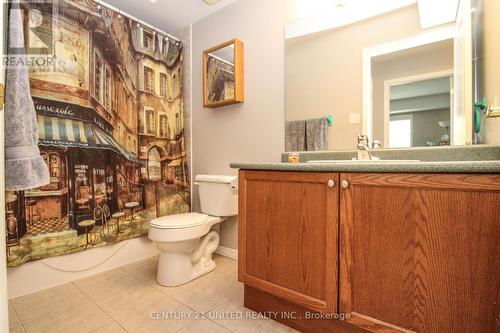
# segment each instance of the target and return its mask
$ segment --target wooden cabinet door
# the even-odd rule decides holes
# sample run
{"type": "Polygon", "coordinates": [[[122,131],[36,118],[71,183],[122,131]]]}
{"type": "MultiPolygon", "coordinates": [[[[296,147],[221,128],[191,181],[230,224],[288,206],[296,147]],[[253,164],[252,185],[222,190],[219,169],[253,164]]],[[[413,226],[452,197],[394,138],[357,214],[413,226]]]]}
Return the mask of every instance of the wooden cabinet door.
{"type": "Polygon", "coordinates": [[[412,331],[426,333],[499,332],[500,266],[500,175],[404,174],[353,174],[341,174],[341,181],[348,181],[348,188],[341,188],[340,237],[340,311],[352,313],[350,322],[374,331],[412,331]]]}
{"type": "Polygon", "coordinates": [[[338,303],[338,205],[339,201],[338,174],[329,173],[250,171],[242,170],[239,179],[239,280],[248,285],[315,311],[336,312],[338,303]]]}

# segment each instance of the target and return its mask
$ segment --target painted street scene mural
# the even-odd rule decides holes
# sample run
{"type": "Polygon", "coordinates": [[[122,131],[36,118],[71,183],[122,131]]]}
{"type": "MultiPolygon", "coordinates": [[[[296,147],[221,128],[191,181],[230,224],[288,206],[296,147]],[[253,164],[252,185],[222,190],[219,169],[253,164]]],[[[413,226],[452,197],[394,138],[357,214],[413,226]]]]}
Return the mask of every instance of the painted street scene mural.
{"type": "Polygon", "coordinates": [[[181,43],[89,0],[58,0],[57,16],[40,4],[40,11],[25,11],[25,21],[42,20],[36,15],[51,15],[49,28],[43,24],[37,27],[37,35],[53,29],[52,53],[30,64],[30,86],[37,114],[41,154],[50,171],[51,181],[49,185],[24,191],[6,193],[8,267],[14,267],[33,260],[81,251],[135,237],[147,235],[149,221],[154,217],[190,211],[189,179],[185,145],[182,76],[183,57],[181,43]]]}

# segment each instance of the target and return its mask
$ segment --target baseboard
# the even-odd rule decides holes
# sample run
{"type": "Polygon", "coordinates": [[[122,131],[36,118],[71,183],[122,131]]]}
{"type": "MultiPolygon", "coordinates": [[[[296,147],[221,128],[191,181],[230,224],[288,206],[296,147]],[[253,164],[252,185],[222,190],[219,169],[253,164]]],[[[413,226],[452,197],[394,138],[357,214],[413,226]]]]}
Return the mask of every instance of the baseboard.
{"type": "Polygon", "coordinates": [[[233,249],[226,247],[220,246],[216,249],[215,253],[222,256],[227,257],[231,259],[238,260],[238,250],[233,249]]]}

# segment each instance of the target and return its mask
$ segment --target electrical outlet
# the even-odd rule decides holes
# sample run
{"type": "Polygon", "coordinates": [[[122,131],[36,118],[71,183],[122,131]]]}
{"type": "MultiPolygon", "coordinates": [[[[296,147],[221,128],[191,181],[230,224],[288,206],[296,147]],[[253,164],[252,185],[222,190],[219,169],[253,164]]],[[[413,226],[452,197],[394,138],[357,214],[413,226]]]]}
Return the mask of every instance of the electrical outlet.
{"type": "Polygon", "coordinates": [[[359,124],[361,120],[360,117],[360,113],[350,113],[349,116],[349,124],[359,124]]]}

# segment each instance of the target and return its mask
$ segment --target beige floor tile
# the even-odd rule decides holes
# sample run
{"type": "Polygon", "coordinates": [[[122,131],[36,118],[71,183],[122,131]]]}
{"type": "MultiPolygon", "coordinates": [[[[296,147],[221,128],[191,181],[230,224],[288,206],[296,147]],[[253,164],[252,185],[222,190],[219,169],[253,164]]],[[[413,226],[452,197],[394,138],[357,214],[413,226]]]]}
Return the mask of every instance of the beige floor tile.
{"type": "MultiPolygon", "coordinates": [[[[215,308],[219,311],[241,311],[243,300],[243,284],[237,281],[237,262],[221,256],[213,256],[217,266],[215,270],[187,284],[171,288],[161,286],[156,281],[157,257],[130,264],[117,269],[102,273],[58,287],[12,300],[13,307],[16,311],[10,313],[13,323],[20,323],[15,321],[16,312],[25,327],[26,332],[69,332],[73,333],[86,332],[110,333],[131,332],[135,333],[176,332],[227,332],[233,330],[240,332],[292,332],[279,324],[267,319],[238,321],[219,319],[212,321],[199,316],[215,308]]],[[[23,333],[23,326],[18,326],[18,331],[23,333]]]]}
{"type": "Polygon", "coordinates": [[[196,314],[190,309],[176,301],[167,297],[162,299],[149,305],[137,310],[135,315],[131,315],[127,318],[118,319],[117,322],[129,332],[138,333],[162,333],[175,332],[188,325],[196,319],[196,314]]]}
{"type": "Polygon", "coordinates": [[[139,265],[143,265],[145,272],[149,270],[149,273],[142,275],[142,279],[153,287],[185,305],[195,310],[203,313],[209,311],[224,302],[231,301],[242,300],[243,290],[243,284],[238,282],[237,273],[237,261],[220,256],[214,256],[214,260],[217,266],[213,271],[183,285],[175,287],[165,287],[156,283],[156,270],[157,264],[153,261],[138,263],[134,265],[136,266],[123,268],[129,272],[136,271],[140,271],[139,265]]]}
{"type": "Polygon", "coordinates": [[[239,333],[253,333],[274,332],[272,333],[299,332],[271,319],[264,318],[252,310],[243,307],[243,301],[239,302],[230,302],[224,303],[219,306],[206,315],[206,317],[234,332],[239,333]]]}
{"type": "Polygon", "coordinates": [[[127,333],[120,325],[115,322],[113,322],[95,330],[91,331],[91,333],[127,333]]]}
{"type": "Polygon", "coordinates": [[[202,319],[198,319],[193,322],[179,331],[179,333],[230,333],[231,331],[207,319],[203,318],[202,319]]]}
{"type": "Polygon", "coordinates": [[[112,322],[112,319],[94,304],[90,302],[82,304],[80,307],[75,307],[56,313],[51,314],[46,317],[25,323],[23,323],[26,333],[65,333],[69,332],[74,333],[87,333],[104,326],[112,322]]]}
{"type": "Polygon", "coordinates": [[[86,296],[77,288],[73,284],[70,283],[52,288],[24,296],[23,296],[10,300],[21,322],[23,323],[48,316],[48,315],[72,308],[80,306],[85,302],[90,302],[86,296]]]}
{"type": "Polygon", "coordinates": [[[242,288],[237,281],[237,261],[220,256],[214,254],[214,260],[217,266],[215,270],[199,278],[184,285],[175,287],[166,287],[159,285],[156,281],[156,274],[158,261],[157,257],[148,259],[121,267],[126,271],[152,286],[156,289],[166,294],[191,308],[201,312],[205,312],[210,310],[225,301],[234,299],[241,292],[242,294],[242,288]],[[225,282],[230,281],[229,285],[221,281],[225,282]]]}
{"type": "Polygon", "coordinates": [[[157,288],[174,299],[197,311],[203,313],[207,312],[223,303],[232,301],[238,298],[243,289],[243,285],[234,279],[226,279],[222,277],[214,272],[215,273],[210,273],[187,284],[179,287],[169,288],[170,287],[157,286],[157,288]]]}
{"type": "Polygon", "coordinates": [[[135,262],[121,267],[123,270],[147,283],[152,284],[156,284],[156,276],[158,264],[158,256],[144,260],[135,262]]]}
{"type": "Polygon", "coordinates": [[[9,328],[13,328],[21,326],[21,323],[15,311],[13,304],[9,300],[8,305],[9,324],[9,328]]]}
{"type": "Polygon", "coordinates": [[[130,316],[134,316],[139,311],[150,304],[166,297],[165,295],[151,286],[120,269],[117,269],[84,279],[73,282],[100,307],[115,320],[124,320],[130,316]]]}
{"type": "Polygon", "coordinates": [[[22,326],[18,326],[18,327],[9,328],[9,333],[25,333],[25,331],[23,327],[22,326]]]}
{"type": "Polygon", "coordinates": [[[95,296],[99,296],[105,294],[112,289],[126,289],[137,284],[137,279],[129,274],[118,268],[112,270],[101,273],[82,279],[72,282],[87,295],[90,297],[95,296]]]}
{"type": "Polygon", "coordinates": [[[214,255],[214,258],[213,258],[217,265],[216,269],[218,269],[220,273],[226,274],[230,276],[235,276],[237,277],[238,266],[238,262],[235,260],[225,257],[217,255],[214,255]]]}

